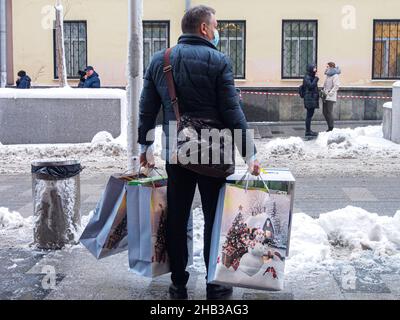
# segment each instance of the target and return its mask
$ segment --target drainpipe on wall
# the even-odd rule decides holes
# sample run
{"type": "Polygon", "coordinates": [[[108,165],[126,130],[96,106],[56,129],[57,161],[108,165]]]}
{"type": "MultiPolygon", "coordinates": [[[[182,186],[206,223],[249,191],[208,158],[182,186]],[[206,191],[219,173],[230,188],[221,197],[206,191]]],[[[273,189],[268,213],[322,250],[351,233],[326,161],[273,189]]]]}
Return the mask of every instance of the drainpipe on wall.
{"type": "Polygon", "coordinates": [[[7,76],[7,84],[10,85],[14,85],[14,78],[13,45],[13,29],[12,22],[13,24],[12,13],[12,0],[6,0],[6,42],[7,40],[6,48],[7,66],[6,64],[7,76]]]}
{"type": "Polygon", "coordinates": [[[185,3],[186,11],[190,9],[191,5],[191,0],[185,0],[185,3]]]}
{"type": "Polygon", "coordinates": [[[0,87],[3,88],[6,86],[7,78],[7,63],[6,56],[7,58],[6,52],[7,48],[6,47],[7,40],[6,33],[6,0],[0,0],[0,87]]]}

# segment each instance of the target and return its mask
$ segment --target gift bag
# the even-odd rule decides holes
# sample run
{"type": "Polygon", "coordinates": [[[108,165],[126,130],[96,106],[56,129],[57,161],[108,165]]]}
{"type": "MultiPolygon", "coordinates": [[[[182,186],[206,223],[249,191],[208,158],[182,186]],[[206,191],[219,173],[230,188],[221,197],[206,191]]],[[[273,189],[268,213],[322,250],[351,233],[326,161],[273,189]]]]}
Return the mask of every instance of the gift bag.
{"type": "MultiPolygon", "coordinates": [[[[128,254],[130,270],[141,276],[153,278],[170,272],[169,262],[166,247],[166,229],[167,207],[167,179],[164,177],[151,177],[153,178],[142,179],[129,182],[127,186],[128,222],[128,241],[129,247],[128,254]]],[[[192,234],[193,230],[191,219],[190,220],[188,230],[189,265],[193,260],[192,256],[193,246],[192,234]]]]}
{"type": "Polygon", "coordinates": [[[289,253],[291,223],[294,195],[295,180],[290,172],[286,170],[270,170],[259,177],[249,176],[244,177],[243,172],[239,172],[228,178],[228,183],[221,189],[213,229],[209,268],[208,281],[210,283],[264,290],[276,291],[283,290],[285,260],[289,253]]]}
{"type": "Polygon", "coordinates": [[[81,236],[80,241],[97,259],[104,258],[119,253],[128,249],[127,228],[127,204],[126,183],[132,179],[132,176],[116,174],[110,177],[105,189],[100,200],[97,205],[93,215],[81,236]]]}

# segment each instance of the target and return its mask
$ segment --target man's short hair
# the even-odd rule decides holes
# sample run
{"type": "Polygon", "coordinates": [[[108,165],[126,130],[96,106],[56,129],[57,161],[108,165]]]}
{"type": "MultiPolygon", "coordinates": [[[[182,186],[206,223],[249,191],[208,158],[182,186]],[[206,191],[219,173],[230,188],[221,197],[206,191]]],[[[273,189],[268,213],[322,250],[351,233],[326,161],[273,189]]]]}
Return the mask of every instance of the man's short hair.
{"type": "Polygon", "coordinates": [[[186,12],[182,20],[181,26],[183,34],[196,34],[201,24],[205,22],[205,23],[210,24],[212,15],[216,13],[214,9],[210,7],[202,5],[200,5],[191,8],[186,12]]]}
{"type": "Polygon", "coordinates": [[[26,72],[24,70],[20,70],[22,71],[19,71],[17,75],[19,76],[17,77],[22,77],[26,76],[26,72]]]}

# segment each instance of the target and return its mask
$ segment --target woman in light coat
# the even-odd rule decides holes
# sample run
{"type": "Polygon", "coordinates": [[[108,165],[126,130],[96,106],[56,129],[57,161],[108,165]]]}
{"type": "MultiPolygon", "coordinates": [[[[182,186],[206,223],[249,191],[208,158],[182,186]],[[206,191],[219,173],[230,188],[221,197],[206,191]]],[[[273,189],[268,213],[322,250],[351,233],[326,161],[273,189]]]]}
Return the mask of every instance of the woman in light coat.
{"type": "Polygon", "coordinates": [[[323,90],[326,96],[323,102],[323,113],[325,118],[328,125],[328,133],[334,129],[334,120],[333,111],[337,101],[337,93],[340,87],[340,83],[339,76],[341,72],[340,68],[336,66],[334,62],[330,62],[327,64],[326,73],[325,71],[326,78],[323,90]]]}

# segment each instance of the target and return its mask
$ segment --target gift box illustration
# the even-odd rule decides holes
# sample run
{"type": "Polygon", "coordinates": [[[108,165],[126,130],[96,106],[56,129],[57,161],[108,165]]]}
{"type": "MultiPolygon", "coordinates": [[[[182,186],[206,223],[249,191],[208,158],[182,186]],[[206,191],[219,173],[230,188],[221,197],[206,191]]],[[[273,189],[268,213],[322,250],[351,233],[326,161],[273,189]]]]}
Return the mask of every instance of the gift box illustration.
{"type": "Polygon", "coordinates": [[[213,231],[208,280],[210,283],[221,284],[265,290],[277,291],[283,289],[285,260],[289,252],[291,221],[293,207],[295,180],[291,173],[287,170],[270,170],[259,178],[251,176],[245,176],[245,172],[239,172],[228,178],[228,183],[221,189],[213,231]]]}

